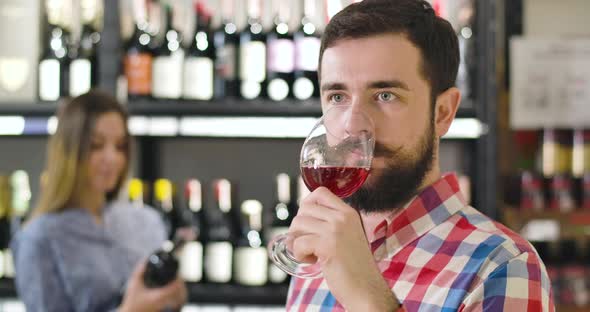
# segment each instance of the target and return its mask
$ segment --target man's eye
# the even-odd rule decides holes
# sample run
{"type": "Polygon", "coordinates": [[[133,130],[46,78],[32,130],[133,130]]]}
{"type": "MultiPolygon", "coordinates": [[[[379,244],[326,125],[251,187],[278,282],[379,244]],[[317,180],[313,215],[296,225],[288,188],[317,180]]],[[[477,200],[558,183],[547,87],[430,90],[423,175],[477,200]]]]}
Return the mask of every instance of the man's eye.
{"type": "Polygon", "coordinates": [[[331,101],[334,102],[339,103],[337,102],[342,102],[344,98],[343,95],[339,94],[333,94],[335,95],[331,95],[330,98],[331,101]]]}
{"type": "Polygon", "coordinates": [[[393,93],[389,92],[382,92],[378,94],[378,99],[381,101],[391,101],[395,99],[395,95],[393,93]]]}

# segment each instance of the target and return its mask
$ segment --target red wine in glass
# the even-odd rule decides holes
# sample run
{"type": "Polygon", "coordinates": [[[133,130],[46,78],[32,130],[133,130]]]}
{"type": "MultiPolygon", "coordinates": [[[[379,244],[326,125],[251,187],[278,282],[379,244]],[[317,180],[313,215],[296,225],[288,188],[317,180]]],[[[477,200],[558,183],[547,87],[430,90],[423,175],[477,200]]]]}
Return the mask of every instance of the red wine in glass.
{"type": "Polygon", "coordinates": [[[303,166],[301,169],[303,179],[307,187],[312,191],[321,186],[328,188],[334,194],[341,198],[345,198],[350,196],[360,188],[367,178],[369,174],[369,169],[362,167],[346,167],[324,166],[313,167],[311,166],[303,166]]]}

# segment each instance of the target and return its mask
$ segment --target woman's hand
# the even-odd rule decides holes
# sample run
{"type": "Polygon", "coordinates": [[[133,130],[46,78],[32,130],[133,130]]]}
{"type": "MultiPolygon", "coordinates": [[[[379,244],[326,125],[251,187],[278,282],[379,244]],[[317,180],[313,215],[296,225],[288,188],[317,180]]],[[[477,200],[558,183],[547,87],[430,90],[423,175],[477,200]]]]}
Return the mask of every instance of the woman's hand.
{"type": "Polygon", "coordinates": [[[180,309],[187,299],[187,291],[184,282],[179,278],[164,286],[159,288],[149,288],[144,285],[143,279],[146,263],[142,261],[135,269],[128,281],[127,287],[123,301],[119,309],[120,312],[158,312],[164,310],[165,308],[180,309]]]}

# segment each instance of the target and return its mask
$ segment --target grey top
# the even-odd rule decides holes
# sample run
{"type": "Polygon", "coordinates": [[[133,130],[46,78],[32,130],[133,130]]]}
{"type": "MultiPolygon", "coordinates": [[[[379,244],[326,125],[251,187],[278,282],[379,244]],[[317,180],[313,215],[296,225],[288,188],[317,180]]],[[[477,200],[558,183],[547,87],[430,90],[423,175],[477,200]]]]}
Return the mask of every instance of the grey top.
{"type": "Polygon", "coordinates": [[[43,215],[33,220],[20,231],[10,243],[14,255],[16,274],[16,285],[19,296],[26,306],[28,312],[47,311],[67,312],[72,311],[107,311],[116,307],[120,291],[136,265],[164,242],[166,234],[162,220],[155,210],[148,208],[139,208],[125,202],[112,202],[103,209],[103,225],[98,224],[85,209],[68,209],[63,212],[43,215]]]}

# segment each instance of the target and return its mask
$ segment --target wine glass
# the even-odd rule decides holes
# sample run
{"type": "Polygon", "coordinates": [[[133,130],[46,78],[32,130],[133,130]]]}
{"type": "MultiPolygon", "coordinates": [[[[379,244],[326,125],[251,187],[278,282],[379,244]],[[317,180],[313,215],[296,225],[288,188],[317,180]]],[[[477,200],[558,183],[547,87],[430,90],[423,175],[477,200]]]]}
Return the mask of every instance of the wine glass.
{"type": "MultiPolygon", "coordinates": [[[[313,191],[321,186],[328,188],[334,194],[342,198],[348,197],[360,188],[367,178],[370,170],[375,142],[374,135],[374,124],[370,117],[355,106],[347,105],[332,105],[324,114],[313,128],[303,144],[300,157],[300,165],[302,177],[309,190],[313,191]]],[[[293,276],[301,278],[316,278],[322,274],[318,263],[303,263],[296,260],[288,249],[289,234],[282,234],[272,239],[268,246],[269,257],[280,269],[293,276]]]]}

